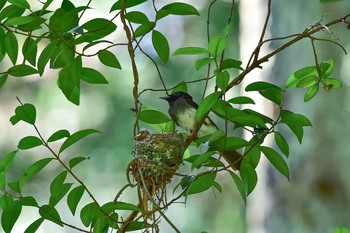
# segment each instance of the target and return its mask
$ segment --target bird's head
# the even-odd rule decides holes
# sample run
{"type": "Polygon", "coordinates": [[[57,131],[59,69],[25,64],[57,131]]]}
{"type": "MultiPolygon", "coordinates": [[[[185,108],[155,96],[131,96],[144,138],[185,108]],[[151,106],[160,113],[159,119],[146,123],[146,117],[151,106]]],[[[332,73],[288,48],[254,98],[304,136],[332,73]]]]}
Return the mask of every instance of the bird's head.
{"type": "Polygon", "coordinates": [[[176,92],[172,94],[164,97],[160,97],[160,98],[168,101],[169,105],[171,105],[176,101],[183,98],[184,99],[188,100],[192,100],[192,96],[187,93],[183,92],[176,92]]]}

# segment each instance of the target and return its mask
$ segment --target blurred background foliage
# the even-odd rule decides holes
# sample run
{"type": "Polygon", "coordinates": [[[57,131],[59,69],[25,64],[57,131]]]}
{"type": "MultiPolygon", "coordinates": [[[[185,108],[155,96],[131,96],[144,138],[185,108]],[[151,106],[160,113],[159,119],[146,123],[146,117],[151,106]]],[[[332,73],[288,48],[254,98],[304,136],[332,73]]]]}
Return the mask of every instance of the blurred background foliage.
{"type": "MultiPolygon", "coordinates": [[[[317,42],[318,54],[321,60],[335,59],[335,74],[345,83],[343,88],[329,93],[323,92],[307,104],[303,102],[304,90],[292,89],[286,97],[286,108],[303,114],[310,118],[313,123],[313,128],[306,128],[302,147],[292,135],[286,138],[290,144],[291,155],[287,162],[290,167],[291,179],[289,183],[273,170],[268,171],[269,199],[272,205],[262,229],[270,233],[330,232],[338,225],[350,226],[350,172],[350,124],[349,120],[350,110],[350,57],[345,55],[339,48],[331,44],[317,42]]],[[[75,155],[90,156],[89,160],[76,168],[77,173],[91,189],[98,200],[103,203],[112,200],[119,189],[126,183],[125,172],[127,165],[131,159],[133,147],[133,125],[134,121],[132,89],[133,81],[125,46],[112,50],[117,56],[122,66],[122,71],[96,66],[95,58],[86,58],[85,64],[101,71],[109,81],[109,85],[83,85],[80,107],[68,102],[56,85],[57,72],[50,70],[41,78],[36,76],[20,78],[11,77],[0,91],[0,154],[4,155],[15,148],[20,138],[34,133],[33,129],[21,123],[13,127],[9,121],[17,104],[16,95],[24,102],[34,103],[38,111],[38,126],[46,138],[58,129],[68,129],[71,133],[86,128],[94,128],[100,130],[102,134],[91,136],[69,150],[65,156],[75,155]]],[[[186,205],[181,203],[170,206],[167,212],[170,219],[184,232],[196,232],[201,231],[226,233],[247,231],[247,218],[245,208],[243,201],[229,176],[218,177],[223,187],[223,193],[218,193],[213,190],[197,195],[190,196],[186,205]]],[[[332,3],[320,4],[318,0],[296,0],[292,1],[273,1],[270,29],[273,38],[301,32],[322,19],[321,23],[348,13],[350,8],[350,2],[346,0],[332,3]]],[[[208,1],[198,1],[195,6],[202,14],[198,17],[183,17],[169,16],[168,21],[160,23],[157,28],[167,36],[172,51],[181,46],[206,46],[207,40],[205,29],[208,1]]],[[[314,64],[310,42],[305,40],[277,55],[270,79],[282,88],[290,74],[302,67],[314,64]]],[[[167,65],[157,60],[161,72],[168,87],[174,86],[180,82],[198,79],[205,77],[205,68],[198,72],[194,69],[194,57],[171,57],[167,65]]],[[[144,55],[136,54],[140,76],[140,90],[147,88],[161,88],[155,67],[144,55]]],[[[230,3],[225,1],[217,1],[213,9],[210,24],[212,35],[219,34],[226,22],[230,3]]],[[[21,152],[17,157],[11,175],[13,179],[21,175],[30,162],[47,155],[46,151],[37,149],[21,152]]],[[[40,193],[44,201],[49,195],[49,188],[41,188],[42,182],[53,180],[47,175],[61,168],[51,165],[27,185],[28,192],[40,193]]],[[[143,104],[155,107],[166,113],[167,105],[157,97],[164,96],[164,92],[147,91],[139,98],[143,104]]],[[[229,43],[227,57],[239,58],[238,24],[239,19],[237,5],[235,7],[233,38],[229,43]]],[[[333,35],[349,52],[350,48],[349,32],[344,25],[338,25],[328,31],[320,32],[328,36],[331,31],[333,35]]],[[[24,226],[16,225],[13,232],[23,232],[27,225],[38,217],[28,213],[19,220],[24,226]]],[[[103,16],[109,7],[107,1],[94,0],[91,5],[103,16]]],[[[199,101],[204,83],[189,84],[189,92],[199,101]]],[[[50,223],[44,225],[40,232],[75,232],[68,229],[58,229],[50,223]]],[[[150,38],[146,38],[142,45],[145,51],[155,57],[150,38]]],[[[135,200],[133,189],[123,193],[122,200],[129,201],[135,200]]],[[[113,40],[123,39],[122,25],[118,25],[118,32],[113,40]]],[[[269,45],[274,48],[279,46],[281,42],[274,42],[269,45]]],[[[151,7],[149,2],[138,7],[144,8],[151,7]]],[[[167,224],[163,223],[162,229],[167,233],[167,224]]],[[[147,125],[141,125],[145,128],[152,129],[147,125]]],[[[168,188],[170,196],[172,188],[168,188]]]]}

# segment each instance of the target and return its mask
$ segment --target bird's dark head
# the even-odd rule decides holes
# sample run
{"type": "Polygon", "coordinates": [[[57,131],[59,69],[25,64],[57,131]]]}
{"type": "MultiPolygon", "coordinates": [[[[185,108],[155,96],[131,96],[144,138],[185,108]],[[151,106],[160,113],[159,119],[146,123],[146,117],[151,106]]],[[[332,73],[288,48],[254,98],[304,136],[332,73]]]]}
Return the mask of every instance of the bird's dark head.
{"type": "Polygon", "coordinates": [[[192,100],[192,96],[187,93],[183,92],[177,92],[175,93],[174,93],[170,95],[164,97],[160,97],[160,98],[168,101],[169,105],[171,105],[176,101],[183,98],[183,99],[188,100],[192,100]]]}

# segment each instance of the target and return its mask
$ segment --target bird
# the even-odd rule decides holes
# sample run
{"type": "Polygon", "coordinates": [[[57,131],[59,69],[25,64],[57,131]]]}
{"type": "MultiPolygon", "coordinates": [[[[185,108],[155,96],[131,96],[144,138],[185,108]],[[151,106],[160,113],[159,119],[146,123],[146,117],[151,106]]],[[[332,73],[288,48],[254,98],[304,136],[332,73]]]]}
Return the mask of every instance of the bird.
{"type": "MultiPolygon", "coordinates": [[[[171,118],[176,124],[187,132],[191,133],[194,128],[196,124],[196,114],[198,106],[193,100],[192,96],[185,92],[179,91],[167,96],[159,98],[167,101],[169,105],[168,112],[171,118]]],[[[224,151],[222,153],[223,157],[233,170],[239,170],[242,159],[242,154],[234,150],[224,151]]],[[[208,115],[204,121],[197,133],[198,138],[211,134],[219,130],[218,126],[214,122],[208,115]]]]}

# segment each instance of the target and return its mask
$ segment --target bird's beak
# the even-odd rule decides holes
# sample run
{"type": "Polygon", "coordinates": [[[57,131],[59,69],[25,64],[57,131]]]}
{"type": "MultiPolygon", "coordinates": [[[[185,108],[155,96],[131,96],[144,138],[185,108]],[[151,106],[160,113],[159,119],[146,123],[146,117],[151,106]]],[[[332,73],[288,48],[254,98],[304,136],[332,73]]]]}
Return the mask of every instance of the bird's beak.
{"type": "Polygon", "coordinates": [[[166,97],[159,97],[160,99],[167,100],[171,97],[168,96],[164,96],[166,97]]]}

